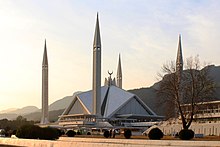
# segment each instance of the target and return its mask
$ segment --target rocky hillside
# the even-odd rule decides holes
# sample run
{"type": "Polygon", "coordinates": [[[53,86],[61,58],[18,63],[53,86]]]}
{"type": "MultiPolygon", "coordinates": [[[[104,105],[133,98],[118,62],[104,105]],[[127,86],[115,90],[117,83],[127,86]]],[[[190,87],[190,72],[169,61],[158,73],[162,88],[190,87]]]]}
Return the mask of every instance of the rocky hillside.
{"type": "Polygon", "coordinates": [[[71,96],[67,96],[54,102],[51,104],[50,103],[49,110],[51,111],[65,109],[71,102],[75,96],[76,95],[80,93],[81,92],[76,92],[71,96]]]}
{"type": "MultiPolygon", "coordinates": [[[[50,122],[54,122],[57,121],[59,116],[63,113],[64,109],[59,109],[61,110],[57,110],[49,111],[49,118],[50,122]]],[[[22,116],[25,118],[27,118],[27,120],[31,120],[40,122],[41,118],[41,112],[35,112],[28,114],[22,116]]]]}
{"type": "MultiPolygon", "coordinates": [[[[159,104],[159,99],[156,94],[156,90],[158,87],[160,83],[159,81],[158,83],[156,83],[152,86],[148,88],[144,88],[129,90],[131,92],[139,96],[154,112],[159,115],[164,115],[165,111],[164,110],[166,109],[163,105],[159,104]]],[[[217,86],[215,100],[220,100],[220,66],[216,66],[213,65],[205,67],[205,68],[209,68],[210,72],[210,76],[212,77],[215,82],[215,83],[217,86]]]]}

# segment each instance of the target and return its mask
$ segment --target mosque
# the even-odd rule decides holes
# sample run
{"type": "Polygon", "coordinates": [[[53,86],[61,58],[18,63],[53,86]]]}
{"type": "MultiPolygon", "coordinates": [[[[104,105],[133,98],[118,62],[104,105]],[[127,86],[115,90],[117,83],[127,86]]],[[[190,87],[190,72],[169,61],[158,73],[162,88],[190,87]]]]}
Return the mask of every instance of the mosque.
{"type": "MultiPolygon", "coordinates": [[[[104,127],[121,126],[125,126],[132,123],[142,122],[157,121],[163,119],[163,117],[157,115],[136,95],[127,91],[122,88],[122,74],[121,59],[119,54],[117,73],[117,79],[111,77],[112,73],[108,72],[110,77],[105,78],[104,86],[101,86],[101,41],[99,24],[98,13],[97,16],[95,32],[93,48],[93,75],[92,90],[81,93],[75,96],[73,100],[65,110],[58,120],[58,124],[63,127],[72,127],[89,126],[104,127]]],[[[40,124],[43,125],[49,125],[48,100],[48,72],[49,68],[48,62],[46,40],[45,41],[44,52],[43,56],[42,69],[42,116],[40,124]]]]}
{"type": "Polygon", "coordinates": [[[109,77],[105,79],[104,86],[101,86],[101,42],[98,13],[97,15],[96,26],[95,31],[93,47],[93,75],[92,90],[81,93],[75,96],[73,100],[60,117],[58,121],[60,126],[67,127],[76,127],[89,126],[103,127],[120,126],[126,126],[126,124],[130,124],[139,122],[143,122],[156,121],[163,119],[163,117],[156,114],[136,95],[127,91],[122,88],[122,74],[121,59],[119,54],[119,56],[116,80],[110,76],[113,74],[109,72],[109,77]]]}
{"type": "MultiPolygon", "coordinates": [[[[149,127],[159,122],[165,118],[163,116],[159,116],[152,111],[138,96],[123,89],[122,85],[122,75],[121,58],[119,54],[117,73],[117,78],[111,78],[112,73],[108,72],[110,77],[105,78],[104,86],[101,86],[101,41],[98,14],[97,16],[96,25],[94,38],[93,49],[93,73],[92,90],[80,93],[74,96],[72,101],[59,118],[57,122],[60,128],[89,128],[94,127],[98,128],[115,127],[126,127],[124,128],[133,127],[149,127]]],[[[219,125],[220,119],[220,101],[214,101],[210,102],[203,103],[204,109],[200,110],[200,113],[196,115],[196,119],[199,123],[192,124],[192,129],[197,133],[201,133],[207,135],[219,135],[220,133],[219,125]]],[[[45,43],[42,67],[42,112],[41,125],[52,125],[49,123],[48,102],[48,65],[46,41],[45,39],[45,43]]],[[[177,73],[181,76],[183,69],[183,64],[181,40],[181,36],[179,36],[178,49],[176,63],[177,73]]],[[[181,129],[181,124],[176,125],[176,124],[169,125],[165,123],[159,126],[164,133],[168,135],[172,133],[181,129]]],[[[188,108],[186,104],[180,107],[184,107],[188,108]]]]}

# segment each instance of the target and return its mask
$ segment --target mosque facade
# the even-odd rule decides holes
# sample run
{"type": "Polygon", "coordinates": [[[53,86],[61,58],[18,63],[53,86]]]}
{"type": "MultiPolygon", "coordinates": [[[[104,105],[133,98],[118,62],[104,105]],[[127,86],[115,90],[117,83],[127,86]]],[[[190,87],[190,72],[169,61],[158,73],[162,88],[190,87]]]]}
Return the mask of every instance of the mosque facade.
{"type": "Polygon", "coordinates": [[[101,86],[101,41],[98,14],[97,16],[93,47],[93,73],[92,90],[81,93],[75,96],[73,100],[60,117],[58,121],[60,126],[67,127],[74,127],[91,126],[102,127],[119,126],[123,126],[127,123],[132,122],[142,122],[157,121],[163,119],[163,117],[156,114],[136,95],[127,91],[122,88],[122,76],[121,57],[119,54],[118,66],[117,71],[117,75],[116,79],[111,77],[112,73],[108,72],[110,77],[105,78],[104,86],[101,86]]]}

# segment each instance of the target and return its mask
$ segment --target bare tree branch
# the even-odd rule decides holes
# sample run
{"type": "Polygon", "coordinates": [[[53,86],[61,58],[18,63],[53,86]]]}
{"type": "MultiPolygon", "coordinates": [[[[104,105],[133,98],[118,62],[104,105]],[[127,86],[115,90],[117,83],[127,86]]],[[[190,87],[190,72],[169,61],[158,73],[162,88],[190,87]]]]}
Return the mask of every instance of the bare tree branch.
{"type": "Polygon", "coordinates": [[[158,96],[163,100],[163,102],[167,104],[167,106],[173,105],[173,109],[174,109],[172,117],[176,117],[175,112],[177,109],[181,118],[183,127],[184,129],[188,129],[194,119],[194,116],[197,114],[202,103],[211,100],[214,94],[215,90],[215,86],[214,82],[209,75],[209,69],[205,68],[201,69],[201,66],[198,54],[196,57],[190,57],[186,59],[185,68],[184,72],[181,75],[181,78],[179,77],[180,75],[177,73],[174,61],[168,62],[162,66],[162,73],[158,74],[162,79],[160,83],[159,89],[157,91],[158,96]]]}

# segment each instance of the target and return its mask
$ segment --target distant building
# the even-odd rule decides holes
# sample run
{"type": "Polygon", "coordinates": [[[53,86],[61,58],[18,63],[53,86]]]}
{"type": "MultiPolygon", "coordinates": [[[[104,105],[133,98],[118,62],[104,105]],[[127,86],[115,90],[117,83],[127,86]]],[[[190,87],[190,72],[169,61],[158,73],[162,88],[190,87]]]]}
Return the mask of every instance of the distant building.
{"type": "MultiPolygon", "coordinates": [[[[209,123],[216,123],[216,122],[220,123],[220,101],[212,101],[208,102],[198,103],[198,108],[199,108],[197,113],[194,116],[194,120],[195,122],[204,123],[208,122],[209,123]]],[[[190,111],[190,105],[188,104],[187,104],[180,106],[184,109],[183,110],[187,112],[189,109],[190,111]]]]}
{"type": "MultiPolygon", "coordinates": [[[[195,134],[212,135],[212,136],[215,135],[220,136],[220,101],[212,101],[208,102],[198,103],[199,107],[198,114],[197,112],[194,116],[194,119],[190,127],[195,133],[195,134]]],[[[167,121],[162,123],[159,127],[163,132],[166,135],[171,135],[175,134],[181,130],[182,128],[182,124],[180,116],[177,120],[173,121],[167,121]]],[[[184,110],[184,111],[190,109],[190,105],[186,104],[181,106],[184,110]]]]}

